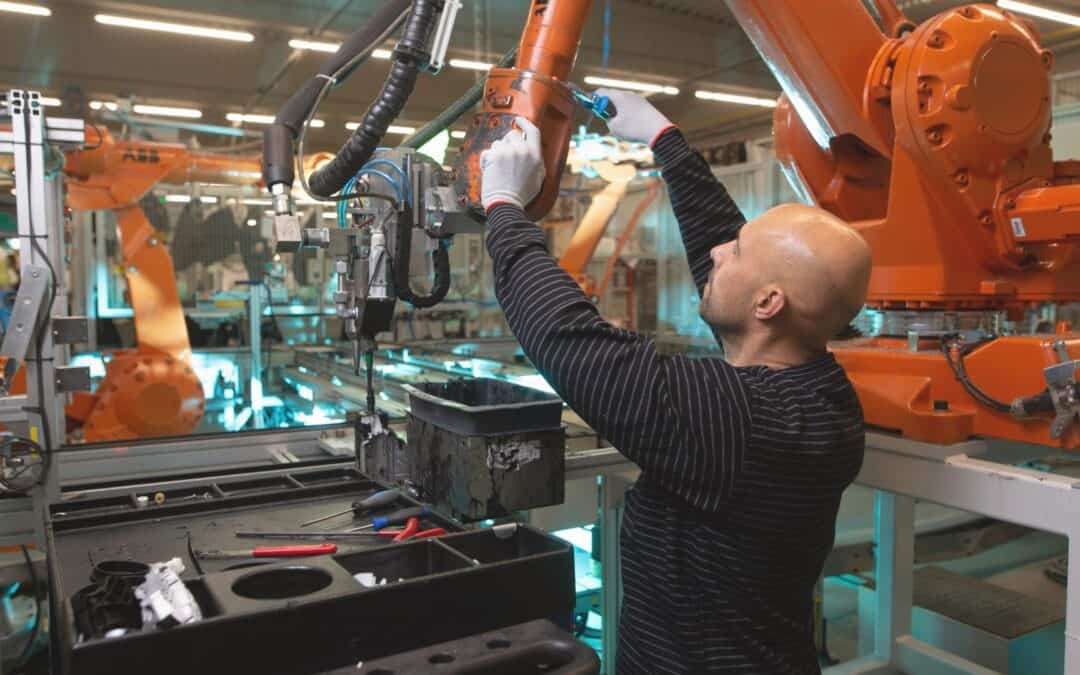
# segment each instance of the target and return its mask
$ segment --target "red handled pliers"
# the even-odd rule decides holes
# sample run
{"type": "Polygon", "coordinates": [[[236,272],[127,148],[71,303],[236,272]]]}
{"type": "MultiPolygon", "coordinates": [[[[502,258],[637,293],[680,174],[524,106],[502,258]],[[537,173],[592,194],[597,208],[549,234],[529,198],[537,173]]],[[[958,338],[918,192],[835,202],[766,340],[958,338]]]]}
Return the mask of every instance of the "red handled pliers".
{"type": "Polygon", "coordinates": [[[420,520],[414,517],[408,519],[404,529],[400,530],[388,530],[384,529],[377,532],[378,536],[392,537],[394,542],[403,542],[412,539],[423,539],[445,535],[447,531],[443,528],[436,528],[420,531],[420,520]]]}

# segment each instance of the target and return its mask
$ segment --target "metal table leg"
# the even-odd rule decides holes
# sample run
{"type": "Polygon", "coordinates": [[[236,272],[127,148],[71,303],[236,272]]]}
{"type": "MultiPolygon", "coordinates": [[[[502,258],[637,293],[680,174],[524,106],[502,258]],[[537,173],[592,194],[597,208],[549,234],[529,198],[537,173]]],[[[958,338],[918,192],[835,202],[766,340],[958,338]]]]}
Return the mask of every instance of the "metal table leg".
{"type": "Polygon", "coordinates": [[[603,611],[602,654],[603,673],[613,675],[615,671],[619,619],[621,604],[621,575],[619,549],[619,535],[625,492],[631,482],[618,473],[603,473],[600,480],[602,532],[602,585],[601,594],[603,611]]]}

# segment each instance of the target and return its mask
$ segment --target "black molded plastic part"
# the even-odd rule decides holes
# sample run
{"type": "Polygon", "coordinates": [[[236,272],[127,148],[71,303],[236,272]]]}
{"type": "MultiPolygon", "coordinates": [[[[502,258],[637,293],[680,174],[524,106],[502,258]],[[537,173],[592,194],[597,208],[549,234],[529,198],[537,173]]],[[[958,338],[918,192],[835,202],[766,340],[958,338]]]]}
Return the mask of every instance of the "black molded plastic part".
{"type": "Polygon", "coordinates": [[[594,675],[600,672],[600,662],[595,652],[549,621],[537,620],[523,624],[463,638],[364,663],[361,669],[355,666],[335,670],[322,675],[422,675],[428,673],[446,675],[594,675]]]}
{"type": "Polygon", "coordinates": [[[561,428],[562,402],[557,396],[508,382],[489,378],[455,379],[445,383],[425,383],[404,386],[409,395],[411,415],[448,431],[461,434],[479,436],[553,430],[561,428]]]}

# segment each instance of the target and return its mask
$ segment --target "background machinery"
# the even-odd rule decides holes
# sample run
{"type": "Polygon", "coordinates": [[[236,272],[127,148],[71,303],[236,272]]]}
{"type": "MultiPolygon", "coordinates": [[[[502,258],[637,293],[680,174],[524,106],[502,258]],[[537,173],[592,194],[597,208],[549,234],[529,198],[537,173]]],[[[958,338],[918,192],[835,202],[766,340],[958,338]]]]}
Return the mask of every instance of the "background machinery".
{"type": "Polygon", "coordinates": [[[786,91],[774,118],[777,154],[790,180],[806,198],[854,224],[872,246],[874,261],[868,301],[879,324],[873,337],[836,343],[834,350],[857,387],[869,424],[896,430],[913,439],[949,444],[980,435],[1074,448],[1080,443],[1075,375],[1080,338],[1061,325],[1057,335],[1003,335],[1005,321],[1022,317],[1026,308],[1036,304],[1080,301],[1076,216],[1078,163],[1053,160],[1050,145],[1050,52],[1041,48],[1033,24],[989,4],[952,8],[915,28],[890,0],[874,0],[882,28],[861,2],[813,3],[729,0],[728,5],[786,91]],[[831,27],[845,25],[845,41],[834,41],[831,27]]]}

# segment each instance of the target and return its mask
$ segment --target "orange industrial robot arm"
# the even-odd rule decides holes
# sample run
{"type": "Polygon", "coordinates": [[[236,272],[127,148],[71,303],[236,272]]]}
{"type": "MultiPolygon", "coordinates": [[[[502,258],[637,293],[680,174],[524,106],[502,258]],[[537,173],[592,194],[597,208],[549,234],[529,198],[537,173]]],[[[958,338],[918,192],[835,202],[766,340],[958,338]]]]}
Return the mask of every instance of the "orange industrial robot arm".
{"type": "Polygon", "coordinates": [[[101,441],[190,433],[204,416],[204,393],[190,361],[191,350],[171,257],[137,202],[157,183],[204,182],[254,184],[260,182],[260,160],[256,157],[232,158],[192,152],[180,145],[119,141],[104,131],[96,148],[69,154],[66,164],[68,202],[72,208],[87,210],[109,209],[115,211],[138,344],[136,349],[114,354],[106,368],[106,375],[95,393],[76,398],[68,415],[81,422],[86,441],[101,441]]]}
{"type": "Polygon", "coordinates": [[[1076,335],[1004,337],[964,346],[946,337],[965,321],[990,321],[1004,310],[1017,317],[1029,303],[1080,301],[1079,229],[1074,216],[1080,200],[1075,162],[1054,162],[1049,145],[1051,53],[1041,48],[1033,26],[992,5],[973,5],[951,9],[914,28],[890,0],[873,0],[886,30],[882,31],[861,1],[809,3],[796,0],[726,0],[786,92],[774,115],[777,155],[787,175],[806,198],[850,221],[869,241],[875,259],[867,303],[883,311],[884,331],[880,338],[835,347],[858,390],[869,422],[925,441],[955,442],[976,434],[1073,447],[1080,445],[1074,378],[1063,379],[1055,368],[1080,356],[1080,339],[1076,335]],[[1052,397],[1054,425],[1021,403],[1034,395],[1044,410],[1052,397]],[[835,40],[835,26],[844,26],[844,40],[835,40]]]}

